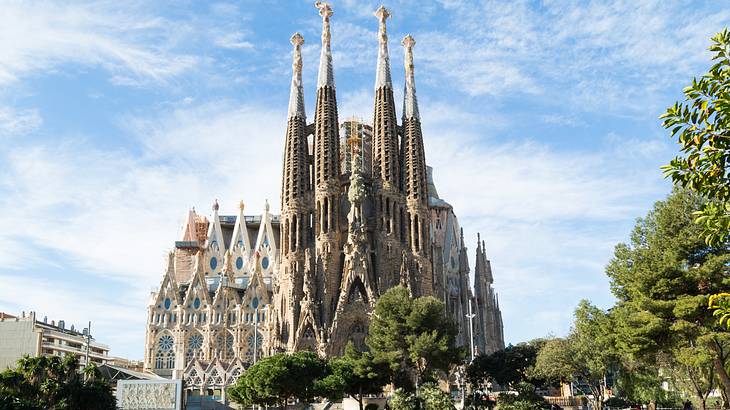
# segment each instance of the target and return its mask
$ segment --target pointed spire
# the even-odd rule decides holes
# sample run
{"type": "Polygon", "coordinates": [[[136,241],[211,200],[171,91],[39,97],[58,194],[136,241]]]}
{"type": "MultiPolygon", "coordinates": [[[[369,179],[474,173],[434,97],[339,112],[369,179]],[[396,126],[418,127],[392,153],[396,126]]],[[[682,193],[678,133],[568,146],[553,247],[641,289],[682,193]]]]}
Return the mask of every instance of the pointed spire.
{"type": "Polygon", "coordinates": [[[407,35],[402,41],[402,45],[404,46],[405,54],[404,64],[405,66],[405,87],[404,96],[403,119],[414,118],[420,120],[417,100],[414,74],[413,53],[413,47],[415,46],[416,42],[411,35],[407,35]]]}
{"type": "Polygon", "coordinates": [[[328,3],[317,1],[314,6],[319,9],[319,13],[323,20],[321,40],[322,42],[318,80],[318,88],[327,86],[334,87],[334,81],[331,49],[330,42],[331,38],[330,23],[330,17],[333,13],[332,9],[328,3]]]}
{"type": "Polygon", "coordinates": [[[382,5],[381,5],[374,14],[379,19],[379,46],[376,75],[375,88],[386,87],[392,88],[388,47],[387,43],[388,41],[386,27],[386,21],[390,14],[388,10],[382,5]]]}
{"type": "Polygon", "coordinates": [[[301,118],[306,118],[304,103],[304,95],[302,81],[302,64],[301,47],[304,42],[303,36],[297,32],[292,36],[290,40],[294,47],[293,54],[292,73],[292,77],[288,115],[289,118],[297,116],[301,118]]]}

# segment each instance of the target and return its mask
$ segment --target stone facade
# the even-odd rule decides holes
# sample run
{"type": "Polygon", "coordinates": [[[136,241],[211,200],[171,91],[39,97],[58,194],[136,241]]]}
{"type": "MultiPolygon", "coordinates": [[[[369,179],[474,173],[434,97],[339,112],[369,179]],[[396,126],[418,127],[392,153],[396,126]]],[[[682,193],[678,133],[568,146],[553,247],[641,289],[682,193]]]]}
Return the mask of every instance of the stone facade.
{"type": "Polygon", "coordinates": [[[340,355],[349,341],[363,348],[371,313],[378,296],[394,286],[405,285],[413,296],[433,296],[443,301],[459,327],[458,343],[466,347],[470,341],[468,312],[473,311],[475,350],[489,352],[503,348],[502,321],[483,244],[476,247],[475,292],[471,291],[467,250],[454,208],[438,196],[426,158],[416,93],[413,57],[414,39],[408,35],[403,41],[405,56],[405,86],[402,122],[396,121],[386,27],[389,12],[382,7],[376,11],[379,26],[373,126],[352,119],[339,124],[332,60],[330,22],[333,10],[325,3],[316,3],[322,20],[321,50],[313,124],[306,121],[302,80],[302,35],[293,35],[293,68],[283,160],[280,217],[269,214],[267,205],[261,217],[244,216],[242,203],[238,216],[221,216],[215,203],[211,220],[190,210],[180,239],[169,256],[166,274],[149,304],[145,367],[167,377],[183,378],[202,389],[213,380],[230,382],[258,356],[281,351],[312,350],[324,355],[340,355]]]}

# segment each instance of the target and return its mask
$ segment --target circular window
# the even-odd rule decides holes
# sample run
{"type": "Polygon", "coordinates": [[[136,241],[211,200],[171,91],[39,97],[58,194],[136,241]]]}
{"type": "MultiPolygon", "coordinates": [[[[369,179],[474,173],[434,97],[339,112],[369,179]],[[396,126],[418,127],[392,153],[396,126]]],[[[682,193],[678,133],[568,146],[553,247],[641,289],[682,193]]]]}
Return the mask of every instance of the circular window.
{"type": "Polygon", "coordinates": [[[243,265],[243,261],[242,257],[239,256],[236,261],[236,266],[238,270],[242,269],[243,265]]]}
{"type": "Polygon", "coordinates": [[[194,308],[197,309],[199,308],[201,303],[199,298],[196,297],[193,304],[194,308]]]}
{"type": "Polygon", "coordinates": [[[261,261],[261,265],[263,269],[267,269],[269,265],[269,259],[268,257],[264,257],[261,261]]]}
{"type": "Polygon", "coordinates": [[[210,268],[213,270],[215,270],[217,266],[217,258],[213,257],[212,257],[210,261],[210,268]]]}
{"type": "Polygon", "coordinates": [[[256,309],[258,307],[259,303],[259,301],[257,297],[254,297],[252,300],[251,304],[252,308],[256,309]]]}
{"type": "Polygon", "coordinates": [[[171,300],[168,298],[166,298],[164,302],[165,309],[169,309],[171,305],[171,300]]]}
{"type": "Polygon", "coordinates": [[[247,338],[247,343],[249,348],[251,349],[255,346],[260,349],[263,343],[262,337],[261,333],[257,332],[255,338],[253,333],[250,334],[247,338]]]}
{"type": "Polygon", "coordinates": [[[202,347],[203,343],[203,338],[201,335],[197,334],[190,337],[188,342],[189,344],[189,348],[192,349],[198,349],[202,347]]]}
{"type": "Polygon", "coordinates": [[[159,348],[162,350],[166,351],[171,349],[173,345],[173,340],[172,336],[168,335],[163,335],[159,340],[159,348]]]}

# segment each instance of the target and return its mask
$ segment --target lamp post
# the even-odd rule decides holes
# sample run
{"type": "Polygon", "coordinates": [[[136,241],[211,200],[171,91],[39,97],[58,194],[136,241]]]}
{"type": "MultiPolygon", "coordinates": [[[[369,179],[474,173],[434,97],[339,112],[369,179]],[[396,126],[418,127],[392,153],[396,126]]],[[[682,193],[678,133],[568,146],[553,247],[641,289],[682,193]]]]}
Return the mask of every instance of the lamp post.
{"type": "Polygon", "coordinates": [[[474,359],[474,344],[473,323],[473,319],[476,315],[472,313],[472,302],[470,298],[468,306],[468,313],[466,316],[469,320],[470,345],[470,358],[472,362],[474,359]]]}

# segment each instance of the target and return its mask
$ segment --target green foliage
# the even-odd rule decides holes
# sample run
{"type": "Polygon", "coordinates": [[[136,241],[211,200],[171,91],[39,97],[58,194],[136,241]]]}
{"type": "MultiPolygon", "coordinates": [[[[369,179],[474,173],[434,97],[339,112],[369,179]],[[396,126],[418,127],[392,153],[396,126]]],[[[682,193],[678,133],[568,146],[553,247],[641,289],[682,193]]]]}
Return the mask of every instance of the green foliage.
{"type": "Polygon", "coordinates": [[[711,39],[713,43],[708,50],[714,53],[713,59],[714,64],[707,73],[699,79],[693,79],[692,84],[684,89],[685,102],[681,103],[677,102],[662,115],[663,125],[677,141],[681,148],[682,156],[678,156],[663,168],[666,176],[671,177],[674,183],[692,190],[715,202],[709,202],[701,209],[696,212],[697,221],[704,229],[704,236],[708,244],[717,245],[730,240],[730,174],[728,170],[730,163],[730,33],[726,28],[711,39]]]}
{"type": "Polygon", "coordinates": [[[327,371],[326,363],[313,352],[298,352],[293,354],[278,354],[262,359],[243,373],[236,384],[228,390],[229,397],[235,402],[246,406],[255,405],[278,405],[285,408],[289,400],[297,399],[303,402],[310,402],[321,393],[317,389],[319,380],[325,378],[327,371]]]}
{"type": "Polygon", "coordinates": [[[396,386],[412,391],[416,384],[434,380],[437,371],[448,371],[449,367],[460,360],[461,351],[454,346],[457,333],[457,327],[446,314],[444,304],[433,297],[425,297],[412,299],[405,288],[399,286],[389,290],[378,299],[369,329],[369,335],[366,342],[373,355],[375,362],[387,364],[390,379],[396,386]]]}
{"type": "Polygon", "coordinates": [[[477,356],[467,369],[467,377],[472,385],[483,386],[486,381],[494,381],[502,386],[508,387],[518,382],[525,381],[537,385],[541,385],[545,382],[534,377],[533,369],[539,350],[547,342],[543,339],[537,339],[524,343],[520,343],[516,345],[508,345],[505,349],[486,355],[482,354],[477,356]]]}
{"type": "Polygon", "coordinates": [[[363,406],[363,395],[380,393],[382,389],[388,382],[388,370],[385,365],[374,361],[371,353],[359,351],[349,342],[344,356],[332,358],[329,362],[330,374],[317,382],[316,387],[321,394],[335,400],[340,398],[345,394],[350,396],[358,402],[361,410],[363,406]]]}
{"type": "Polygon", "coordinates": [[[718,317],[720,325],[726,327],[730,329],[730,293],[718,293],[720,294],[711,295],[708,302],[708,308],[713,311],[713,316],[718,317]]]}
{"type": "Polygon", "coordinates": [[[618,363],[618,353],[615,348],[616,342],[615,336],[613,331],[614,323],[610,315],[584,300],[579,305],[575,312],[574,328],[567,338],[549,340],[539,352],[534,369],[534,375],[555,382],[583,382],[588,386],[594,398],[594,408],[601,410],[603,400],[607,397],[605,381],[607,373],[618,363]]]}
{"type": "Polygon", "coordinates": [[[401,388],[395,389],[395,391],[390,400],[390,406],[392,409],[403,410],[419,410],[419,401],[415,394],[411,392],[405,390],[401,388]]]}
{"type": "Polygon", "coordinates": [[[423,403],[423,410],[452,410],[454,407],[452,400],[449,394],[439,389],[437,385],[433,383],[427,383],[420,388],[420,397],[423,403]]]}
{"type": "Polygon", "coordinates": [[[0,372],[0,410],[11,409],[33,410],[40,409],[63,410],[92,410],[115,409],[116,401],[106,380],[102,379],[94,365],[88,365],[84,370],[86,377],[78,371],[78,359],[74,356],[70,355],[62,358],[58,356],[42,357],[25,357],[18,361],[18,367],[0,372]]]}
{"type": "Polygon", "coordinates": [[[708,308],[708,294],[721,292],[730,286],[730,255],[727,244],[709,246],[702,236],[702,227],[694,223],[694,213],[702,209],[707,200],[692,191],[676,189],[667,199],[656,203],[653,210],[644,218],[638,220],[631,237],[631,244],[617,244],[614,256],[606,270],[611,282],[612,290],[618,301],[612,313],[615,323],[616,341],[622,354],[630,360],[652,367],[659,363],[673,371],[675,378],[680,378],[682,388],[699,399],[702,395],[700,386],[706,385],[707,372],[714,368],[716,377],[723,382],[721,391],[725,394],[730,391],[730,384],[725,367],[730,340],[727,333],[716,328],[716,320],[708,308]],[[689,360],[688,350],[693,350],[698,358],[704,353],[709,354],[708,361],[689,360]]]}
{"type": "Polygon", "coordinates": [[[527,410],[546,409],[550,407],[543,397],[535,392],[535,386],[526,382],[518,382],[513,387],[517,394],[504,393],[498,396],[497,402],[499,410],[527,410]]]}
{"type": "Polygon", "coordinates": [[[642,363],[632,363],[628,364],[624,363],[624,365],[617,376],[614,388],[616,403],[612,404],[611,399],[606,402],[606,406],[617,407],[623,406],[617,400],[622,400],[625,404],[647,403],[653,399],[660,407],[681,407],[681,398],[676,390],[668,391],[662,387],[662,382],[665,381],[665,377],[661,377],[657,366],[647,366],[642,363]]]}

